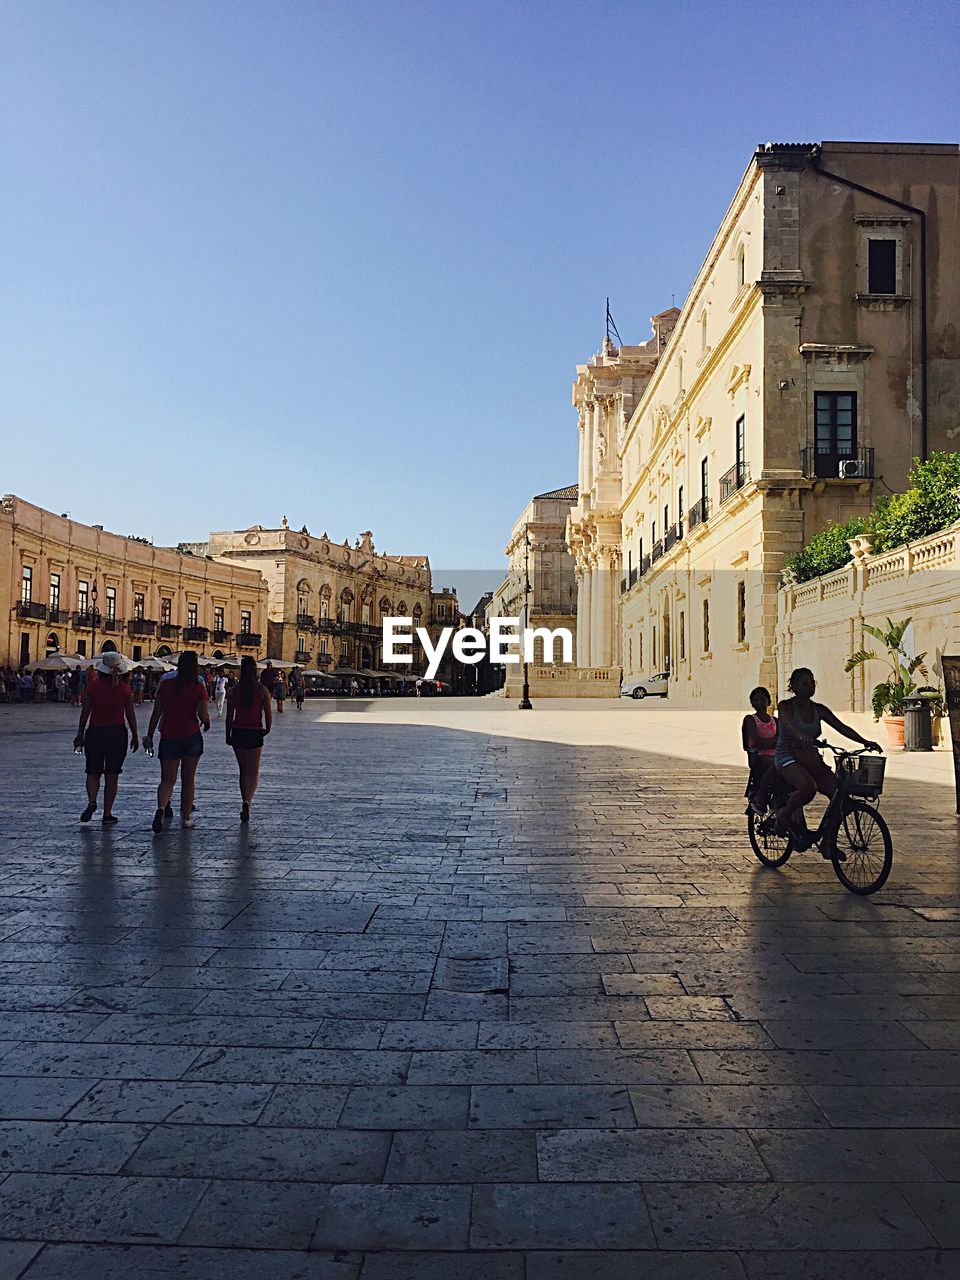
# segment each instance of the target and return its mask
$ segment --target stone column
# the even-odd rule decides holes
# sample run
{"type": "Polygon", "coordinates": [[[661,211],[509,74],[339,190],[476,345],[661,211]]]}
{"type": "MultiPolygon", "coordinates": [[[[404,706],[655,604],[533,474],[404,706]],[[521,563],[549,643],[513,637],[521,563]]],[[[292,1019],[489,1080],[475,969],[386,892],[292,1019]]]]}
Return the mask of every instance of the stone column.
{"type": "Polygon", "coordinates": [[[578,461],[579,467],[578,484],[580,493],[586,492],[588,486],[586,482],[587,450],[586,411],[581,407],[579,415],[579,450],[578,461]]]}
{"type": "Polygon", "coordinates": [[[583,479],[582,492],[589,492],[593,484],[594,478],[595,421],[596,408],[594,401],[588,401],[584,408],[585,422],[583,437],[584,474],[583,479]]]}
{"type": "Polygon", "coordinates": [[[612,581],[612,558],[609,547],[599,549],[597,557],[597,570],[598,588],[595,600],[596,615],[595,634],[596,642],[591,664],[597,667],[612,667],[612,606],[613,602],[612,581]]]}
{"type": "Polygon", "coordinates": [[[584,551],[581,566],[581,579],[578,595],[578,666],[586,668],[591,667],[592,639],[592,613],[593,572],[588,552],[584,551]]]}

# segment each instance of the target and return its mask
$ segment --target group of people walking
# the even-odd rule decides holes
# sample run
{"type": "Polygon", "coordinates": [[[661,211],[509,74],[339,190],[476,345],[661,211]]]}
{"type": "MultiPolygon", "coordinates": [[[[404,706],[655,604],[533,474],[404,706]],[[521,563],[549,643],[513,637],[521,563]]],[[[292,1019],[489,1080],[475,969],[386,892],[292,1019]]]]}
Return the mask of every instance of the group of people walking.
{"type": "MultiPolygon", "coordinates": [[[[238,765],[241,800],[240,822],[249,823],[251,805],[257,788],[264,737],[272,730],[271,692],[265,679],[260,679],[253,656],[243,656],[237,681],[231,687],[221,674],[209,685],[201,675],[196,652],[184,651],[179,657],[176,670],[163,676],[156,689],[150,721],[141,745],[148,755],[154,755],[154,736],[159,727],[158,755],[161,771],[152,830],[159,835],[173,815],[172,801],[179,774],[181,827],[194,827],[195,778],[211,723],[209,708],[211,693],[219,714],[225,713],[226,743],[233,748],[238,765]]],[[[79,819],[89,823],[98,807],[101,779],[103,779],[102,823],[109,826],[119,821],[113,811],[125,757],[140,748],[134,692],[124,670],[125,663],[120,653],[102,653],[83,692],[75,749],[85,755],[87,803],[79,819]]]]}

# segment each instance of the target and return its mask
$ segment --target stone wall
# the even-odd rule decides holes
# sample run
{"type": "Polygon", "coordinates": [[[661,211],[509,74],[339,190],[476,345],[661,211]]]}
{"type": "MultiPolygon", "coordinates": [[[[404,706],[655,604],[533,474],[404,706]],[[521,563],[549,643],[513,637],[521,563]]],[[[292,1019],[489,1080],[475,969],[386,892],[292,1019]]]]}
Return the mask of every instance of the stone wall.
{"type": "Polygon", "coordinates": [[[909,653],[927,652],[931,685],[939,682],[935,668],[938,652],[960,653],[960,521],[934,535],[879,555],[871,554],[866,539],[854,539],[855,557],[849,566],[804,584],[783,587],[778,594],[777,662],[780,697],[786,694],[790,671],[799,666],[811,667],[817,677],[819,697],[838,712],[869,712],[871,690],[884,676],[884,666],[879,661],[846,674],[843,669],[846,658],[861,646],[877,650],[878,645],[863,634],[863,622],[882,626],[888,617],[896,622],[910,616],[914,622],[906,638],[909,653]]]}

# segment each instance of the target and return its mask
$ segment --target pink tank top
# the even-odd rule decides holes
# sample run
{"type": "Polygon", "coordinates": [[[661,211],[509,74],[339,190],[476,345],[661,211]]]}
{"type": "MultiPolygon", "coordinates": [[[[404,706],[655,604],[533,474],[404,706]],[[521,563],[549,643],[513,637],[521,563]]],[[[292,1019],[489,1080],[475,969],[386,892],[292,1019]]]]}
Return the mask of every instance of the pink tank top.
{"type": "Polygon", "coordinates": [[[773,756],[778,729],[776,720],[773,716],[766,722],[761,721],[755,713],[753,716],[758,740],[769,742],[769,746],[758,747],[757,754],[763,756],[773,756]]]}

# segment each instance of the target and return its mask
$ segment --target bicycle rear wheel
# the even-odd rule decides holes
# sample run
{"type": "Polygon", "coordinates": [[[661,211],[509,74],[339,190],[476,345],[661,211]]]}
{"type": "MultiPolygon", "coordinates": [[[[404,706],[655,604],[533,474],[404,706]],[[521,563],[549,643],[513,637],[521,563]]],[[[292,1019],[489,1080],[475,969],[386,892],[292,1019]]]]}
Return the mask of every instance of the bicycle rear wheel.
{"type": "Polygon", "coordinates": [[[886,822],[876,809],[861,800],[851,798],[844,801],[841,814],[835,827],[830,834],[830,847],[833,866],[837,876],[846,889],[858,895],[869,895],[880,889],[886,881],[892,867],[893,855],[892,840],[886,822]]]}
{"type": "Polygon", "coordinates": [[[751,845],[756,856],[763,865],[774,868],[785,864],[793,851],[793,837],[776,834],[775,828],[770,834],[761,829],[771,821],[769,817],[760,819],[751,808],[748,813],[748,832],[751,845]]]}

